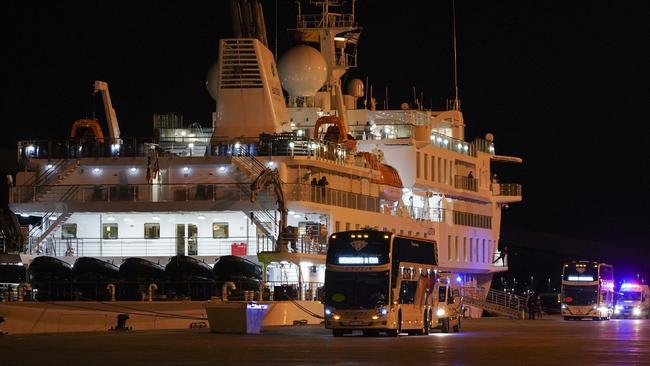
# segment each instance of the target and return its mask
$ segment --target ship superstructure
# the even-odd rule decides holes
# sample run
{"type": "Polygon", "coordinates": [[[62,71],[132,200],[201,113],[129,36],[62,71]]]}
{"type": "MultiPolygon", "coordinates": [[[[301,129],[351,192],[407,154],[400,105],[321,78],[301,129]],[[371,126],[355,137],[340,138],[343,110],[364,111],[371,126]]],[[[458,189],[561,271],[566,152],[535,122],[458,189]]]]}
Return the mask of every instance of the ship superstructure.
{"type": "MultiPolygon", "coordinates": [[[[353,11],[345,13],[345,5],[337,1],[317,1],[307,4],[320,10],[316,15],[299,12],[295,31],[302,41],[282,55],[277,65],[263,33],[240,30],[241,37],[220,40],[219,60],[209,74],[208,89],[216,101],[212,130],[163,124],[158,117],[156,136],[147,140],[99,136],[92,121],[80,122],[68,141],[21,141],[18,145],[19,160],[23,166],[12,189],[10,206],[14,212],[42,219],[29,230],[25,254],[58,256],[71,262],[78,256],[98,257],[118,263],[127,257],[140,257],[166,263],[170,256],[188,255],[212,264],[218,256],[234,254],[262,261],[269,284],[298,283],[301,298],[316,298],[316,289],[323,281],[323,268],[329,233],[368,227],[438,241],[440,269],[454,274],[468,287],[489,288],[493,272],[507,271],[507,258],[500,255],[498,247],[502,207],[522,200],[521,185],[494,181],[492,167],[495,162],[522,162],[519,158],[496,155],[492,134],[468,142],[464,136],[465,122],[456,102],[448,111],[433,111],[421,109],[377,110],[373,100],[365,104],[364,82],[355,78],[342,86],[342,76],[356,64],[356,46],[362,29],[356,25],[353,11]]],[[[260,24],[261,8],[256,6],[257,18],[250,24],[260,24]]]]}

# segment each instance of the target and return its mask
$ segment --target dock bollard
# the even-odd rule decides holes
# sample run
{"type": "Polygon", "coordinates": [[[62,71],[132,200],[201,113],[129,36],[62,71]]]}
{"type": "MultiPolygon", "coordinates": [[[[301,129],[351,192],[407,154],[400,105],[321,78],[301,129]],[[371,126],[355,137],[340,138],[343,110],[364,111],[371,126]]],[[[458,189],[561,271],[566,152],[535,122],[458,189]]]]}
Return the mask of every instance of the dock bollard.
{"type": "Polygon", "coordinates": [[[112,284],[108,284],[106,288],[110,293],[111,295],[111,299],[110,301],[114,302],[115,300],[115,285],[111,283],[112,284]]]}
{"type": "Polygon", "coordinates": [[[155,283],[151,283],[148,288],[148,301],[153,301],[153,295],[154,291],[158,289],[157,285],[155,283]]]}
{"type": "Polygon", "coordinates": [[[228,289],[236,290],[236,287],[234,283],[235,282],[225,282],[222,287],[222,300],[224,301],[228,301],[228,289]]]}

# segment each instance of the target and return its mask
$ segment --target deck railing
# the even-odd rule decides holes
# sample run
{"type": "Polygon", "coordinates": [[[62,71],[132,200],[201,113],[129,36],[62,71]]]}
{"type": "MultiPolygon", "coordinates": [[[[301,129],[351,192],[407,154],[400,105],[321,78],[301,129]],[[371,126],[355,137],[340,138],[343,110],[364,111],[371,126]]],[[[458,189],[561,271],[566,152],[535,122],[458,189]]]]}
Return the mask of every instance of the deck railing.
{"type": "MultiPolygon", "coordinates": [[[[195,236],[191,237],[162,237],[149,239],[132,237],[113,239],[107,239],[96,237],[84,237],[64,239],[60,238],[50,238],[45,244],[40,247],[40,252],[36,255],[68,256],[130,257],[135,256],[172,256],[180,254],[198,256],[247,255],[256,255],[260,252],[276,250],[271,243],[267,242],[264,237],[237,237],[219,238],[195,236]]],[[[289,245],[289,252],[312,254],[325,254],[328,246],[324,240],[306,235],[298,235],[295,245],[289,245]]]]}

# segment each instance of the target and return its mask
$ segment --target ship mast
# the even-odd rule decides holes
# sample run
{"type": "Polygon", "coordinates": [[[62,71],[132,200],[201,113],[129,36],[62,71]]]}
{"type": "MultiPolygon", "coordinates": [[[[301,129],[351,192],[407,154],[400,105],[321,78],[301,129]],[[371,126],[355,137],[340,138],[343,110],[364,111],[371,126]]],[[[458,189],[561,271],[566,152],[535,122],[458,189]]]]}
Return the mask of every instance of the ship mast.
{"type": "Polygon", "coordinates": [[[457,53],[457,42],[456,23],[456,19],[455,0],[452,0],[452,13],[453,35],[453,46],[454,68],[454,84],[455,92],[452,110],[460,111],[459,87],[458,82],[458,76],[457,53]]]}
{"type": "Polygon", "coordinates": [[[298,8],[297,30],[303,35],[303,40],[318,42],[320,52],[323,56],[327,65],[327,78],[324,88],[329,92],[332,104],[336,106],[337,113],[347,128],[347,114],[343,100],[341,79],[348,69],[356,66],[356,47],[349,47],[357,44],[361,28],[357,27],[354,15],[354,0],[352,0],[352,9],[350,13],[336,12],[330,10],[335,7],[343,7],[344,0],[311,0],[309,3],[321,7],[321,14],[313,15],[302,14],[302,7],[298,8]]]}

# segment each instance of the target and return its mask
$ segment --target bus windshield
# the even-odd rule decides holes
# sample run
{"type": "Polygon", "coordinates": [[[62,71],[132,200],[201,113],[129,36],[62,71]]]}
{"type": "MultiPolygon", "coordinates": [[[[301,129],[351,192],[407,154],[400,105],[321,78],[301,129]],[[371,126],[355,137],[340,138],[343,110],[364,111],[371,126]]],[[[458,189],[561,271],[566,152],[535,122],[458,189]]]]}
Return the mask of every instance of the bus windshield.
{"type": "Polygon", "coordinates": [[[620,296],[620,299],[626,301],[624,300],[631,301],[637,301],[641,300],[641,292],[635,291],[631,292],[622,292],[620,296]]]}
{"type": "Polygon", "coordinates": [[[584,306],[593,305],[597,303],[598,295],[598,285],[580,286],[572,286],[564,285],[562,292],[563,302],[569,305],[578,306],[584,306]]]}
{"type": "Polygon", "coordinates": [[[326,271],[325,304],[341,309],[371,309],[388,304],[389,271],[366,272],[326,271]]]}

